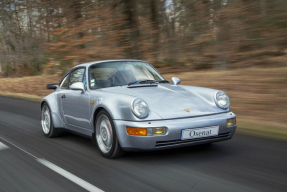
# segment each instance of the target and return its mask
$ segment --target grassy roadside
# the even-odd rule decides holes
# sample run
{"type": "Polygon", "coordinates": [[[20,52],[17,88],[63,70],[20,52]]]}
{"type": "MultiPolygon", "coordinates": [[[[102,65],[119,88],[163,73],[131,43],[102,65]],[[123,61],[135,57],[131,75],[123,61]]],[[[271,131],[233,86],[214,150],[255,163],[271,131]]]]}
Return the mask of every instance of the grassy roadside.
{"type": "Polygon", "coordinates": [[[267,121],[266,120],[250,119],[250,117],[239,116],[238,118],[237,116],[237,122],[238,126],[237,128],[237,132],[242,134],[251,135],[272,139],[287,141],[287,134],[286,125],[284,124],[267,121]]]}
{"type": "Polygon", "coordinates": [[[34,101],[38,101],[38,102],[42,100],[43,98],[43,97],[35,95],[22,93],[5,92],[4,92],[0,92],[0,96],[9,97],[23,99],[34,101]]]}
{"type": "Polygon", "coordinates": [[[272,127],[270,128],[250,127],[239,126],[237,129],[237,132],[243,134],[256,136],[271,139],[273,139],[287,141],[287,131],[284,130],[272,129],[272,127]]]}
{"type": "MultiPolygon", "coordinates": [[[[255,68],[221,71],[205,71],[187,72],[172,74],[165,74],[164,77],[169,80],[172,76],[176,76],[180,78],[183,85],[187,85],[207,87],[225,91],[231,97],[231,111],[237,115],[237,121],[238,125],[237,132],[239,133],[275,139],[287,140],[287,120],[286,116],[287,112],[287,67],[282,68],[255,68]]],[[[46,76],[40,76],[17,78],[0,78],[0,95],[3,96],[12,97],[36,101],[40,101],[45,96],[52,92],[51,90],[46,90],[45,88],[46,84],[58,82],[60,77],[52,75],[53,76],[46,76]]]]}

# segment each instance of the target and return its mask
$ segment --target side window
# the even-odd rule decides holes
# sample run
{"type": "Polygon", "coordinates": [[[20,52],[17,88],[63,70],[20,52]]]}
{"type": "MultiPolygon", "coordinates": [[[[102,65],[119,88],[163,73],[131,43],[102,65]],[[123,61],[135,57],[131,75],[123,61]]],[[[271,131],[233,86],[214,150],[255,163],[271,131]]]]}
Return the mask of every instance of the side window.
{"type": "Polygon", "coordinates": [[[74,70],[71,74],[70,76],[69,87],[73,84],[77,82],[83,82],[84,74],[85,74],[85,70],[84,68],[81,68],[74,70]]]}
{"type": "Polygon", "coordinates": [[[68,83],[69,77],[68,79],[69,75],[70,74],[66,75],[66,76],[62,81],[60,84],[60,88],[62,88],[67,89],[68,87],[68,83]]]}

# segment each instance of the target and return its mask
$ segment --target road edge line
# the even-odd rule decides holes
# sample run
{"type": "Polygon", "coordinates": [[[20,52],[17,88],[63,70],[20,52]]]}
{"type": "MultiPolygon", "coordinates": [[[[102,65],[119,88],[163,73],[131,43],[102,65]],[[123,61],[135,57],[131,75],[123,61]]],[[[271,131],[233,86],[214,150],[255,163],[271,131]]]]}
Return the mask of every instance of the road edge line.
{"type": "Polygon", "coordinates": [[[58,173],[59,174],[73,182],[85,189],[92,192],[104,192],[104,191],[87,182],[80,178],[67,171],[56,165],[44,159],[38,158],[36,160],[43,165],[58,173]]]}

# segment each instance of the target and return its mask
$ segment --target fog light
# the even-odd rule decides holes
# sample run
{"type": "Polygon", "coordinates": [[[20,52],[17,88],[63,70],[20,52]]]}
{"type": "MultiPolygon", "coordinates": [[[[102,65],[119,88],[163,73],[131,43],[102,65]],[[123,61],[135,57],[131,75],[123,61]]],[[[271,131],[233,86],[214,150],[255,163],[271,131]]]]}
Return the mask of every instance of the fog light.
{"type": "Polygon", "coordinates": [[[166,133],[166,128],[164,127],[154,127],[156,128],[151,128],[152,130],[152,135],[165,135],[166,133]]]}
{"type": "Polygon", "coordinates": [[[236,118],[231,118],[233,119],[228,119],[226,122],[227,127],[233,126],[236,125],[236,118]]]}
{"type": "Polygon", "coordinates": [[[127,133],[130,135],[143,136],[147,136],[147,129],[145,128],[140,128],[126,127],[127,133]]]}

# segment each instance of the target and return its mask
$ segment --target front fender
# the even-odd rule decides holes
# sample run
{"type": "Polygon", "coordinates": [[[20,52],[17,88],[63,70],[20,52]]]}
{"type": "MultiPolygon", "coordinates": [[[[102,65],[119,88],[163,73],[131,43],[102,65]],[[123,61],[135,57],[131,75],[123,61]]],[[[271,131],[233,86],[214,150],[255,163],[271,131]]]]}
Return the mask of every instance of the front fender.
{"type": "Polygon", "coordinates": [[[91,101],[95,102],[94,103],[93,106],[91,110],[92,117],[91,118],[93,123],[97,112],[100,110],[98,109],[104,109],[108,111],[108,112],[111,116],[113,120],[117,120],[136,121],[141,121],[158,120],[162,119],[159,115],[152,111],[151,110],[147,118],[141,119],[137,118],[133,113],[131,109],[131,105],[133,101],[137,97],[132,96],[119,94],[100,91],[97,91],[97,95],[91,96],[91,101]]]}
{"type": "Polygon", "coordinates": [[[50,109],[52,118],[53,124],[55,128],[65,128],[65,125],[59,114],[60,113],[60,109],[57,100],[57,95],[55,91],[44,98],[41,103],[41,108],[44,103],[47,103],[50,109]]]}

